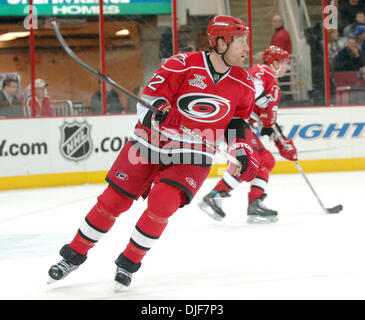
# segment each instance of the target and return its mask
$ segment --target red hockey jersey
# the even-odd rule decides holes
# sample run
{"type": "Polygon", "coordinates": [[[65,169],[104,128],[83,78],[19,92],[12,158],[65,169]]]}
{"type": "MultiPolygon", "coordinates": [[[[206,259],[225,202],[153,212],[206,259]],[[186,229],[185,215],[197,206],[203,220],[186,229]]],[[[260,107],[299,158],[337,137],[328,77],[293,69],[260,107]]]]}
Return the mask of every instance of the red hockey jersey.
{"type": "MultiPolygon", "coordinates": [[[[223,75],[217,74],[212,70],[207,52],[196,52],[176,55],[167,60],[156,72],[144,90],[142,99],[157,107],[164,103],[170,104],[172,108],[176,108],[182,116],[182,125],[198,134],[208,141],[214,142],[224,136],[224,131],[233,117],[237,118],[248,119],[253,109],[255,98],[255,89],[253,81],[247,71],[240,67],[232,67],[223,75]]],[[[212,151],[208,150],[204,144],[197,147],[196,143],[189,144],[185,143],[187,139],[182,138],[179,142],[163,141],[156,144],[153,138],[154,127],[151,128],[151,119],[152,113],[144,106],[137,104],[137,112],[139,120],[131,139],[140,149],[147,148],[150,159],[151,153],[156,152],[160,154],[175,154],[179,155],[195,153],[198,157],[201,165],[211,164],[214,156],[212,151]]],[[[194,159],[192,164],[198,164],[194,159]]],[[[181,163],[187,163],[183,159],[181,163]]]]}
{"type": "Polygon", "coordinates": [[[253,78],[255,86],[256,91],[255,102],[255,106],[251,118],[256,121],[265,113],[271,113],[272,111],[276,112],[277,107],[281,97],[281,91],[276,79],[275,75],[273,71],[268,65],[258,64],[249,69],[249,73],[253,78]]]}

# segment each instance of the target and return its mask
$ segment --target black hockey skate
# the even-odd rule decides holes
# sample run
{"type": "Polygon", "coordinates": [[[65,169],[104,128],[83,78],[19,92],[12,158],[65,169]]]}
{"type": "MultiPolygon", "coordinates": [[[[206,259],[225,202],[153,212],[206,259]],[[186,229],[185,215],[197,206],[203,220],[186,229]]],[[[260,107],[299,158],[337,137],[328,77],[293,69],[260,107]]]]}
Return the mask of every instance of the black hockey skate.
{"type": "Polygon", "coordinates": [[[213,219],[220,221],[226,216],[225,212],[222,209],[222,202],[223,198],[230,197],[230,194],[226,191],[220,191],[212,190],[212,191],[205,196],[204,196],[202,201],[198,204],[201,210],[202,210],[213,219]]]}
{"type": "Polygon", "coordinates": [[[138,271],[141,265],[141,263],[137,264],[134,263],[128,259],[122,254],[121,254],[115,262],[117,266],[116,272],[114,280],[116,281],[115,290],[116,292],[120,291],[124,288],[129,286],[131,283],[132,278],[132,274],[138,271]]]}
{"type": "Polygon", "coordinates": [[[260,198],[256,199],[250,203],[249,203],[247,211],[248,217],[247,222],[250,223],[273,223],[278,221],[278,212],[274,210],[269,209],[263,204],[263,200],[265,199],[267,195],[263,194],[260,198]]]}
{"type": "Polygon", "coordinates": [[[50,277],[47,283],[50,284],[56,281],[63,279],[73,271],[77,269],[81,263],[82,264],[85,261],[87,257],[83,255],[77,253],[68,246],[70,245],[64,245],[60,251],[60,255],[65,259],[63,259],[54,265],[52,265],[48,272],[50,277]]]}

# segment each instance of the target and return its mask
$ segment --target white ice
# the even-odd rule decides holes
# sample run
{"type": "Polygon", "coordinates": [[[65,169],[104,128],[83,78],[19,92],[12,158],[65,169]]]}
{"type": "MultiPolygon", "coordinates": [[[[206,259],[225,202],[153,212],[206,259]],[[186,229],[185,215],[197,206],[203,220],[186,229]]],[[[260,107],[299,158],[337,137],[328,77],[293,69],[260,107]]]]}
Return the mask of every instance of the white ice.
{"type": "Polygon", "coordinates": [[[273,175],[270,180],[266,205],[279,211],[279,223],[264,225],[251,225],[246,223],[246,213],[248,184],[242,184],[223,205],[228,215],[222,222],[213,220],[198,209],[197,203],[217,182],[216,178],[207,180],[192,204],[175,213],[161,238],[145,257],[142,267],[133,277],[132,285],[119,294],[114,293],[114,260],[125,247],[136,222],[146,206],[144,201],[137,201],[130,211],[120,216],[112,229],[89,253],[88,260],[76,271],[67,278],[51,285],[46,285],[49,267],[60,259],[57,251],[72,239],[82,220],[93,205],[98,194],[105,188],[104,184],[0,192],[0,299],[133,299],[137,300],[158,299],[326,299],[365,299],[365,200],[365,171],[308,174],[309,178],[327,208],[343,203],[344,209],[340,214],[324,214],[310,190],[300,175],[273,175]]]}

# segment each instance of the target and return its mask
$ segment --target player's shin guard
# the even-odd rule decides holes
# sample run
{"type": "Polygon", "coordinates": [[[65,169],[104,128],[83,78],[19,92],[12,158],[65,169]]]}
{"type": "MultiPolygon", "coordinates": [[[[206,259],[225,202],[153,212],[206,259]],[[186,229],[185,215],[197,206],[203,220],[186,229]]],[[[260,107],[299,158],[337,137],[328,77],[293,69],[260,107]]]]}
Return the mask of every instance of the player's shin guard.
{"type": "Polygon", "coordinates": [[[252,186],[248,195],[248,202],[250,203],[257,199],[261,198],[265,191],[267,187],[268,182],[270,173],[275,165],[275,160],[271,153],[267,150],[262,150],[260,154],[261,161],[258,173],[255,179],[253,179],[250,184],[252,186]]]}
{"type": "Polygon", "coordinates": [[[123,212],[127,211],[132,204],[133,200],[127,197],[115,190],[110,186],[98,197],[98,202],[90,211],[82,223],[76,235],[70,244],[70,248],[82,255],[86,255],[91,248],[111,229],[114,224],[117,217],[123,212]]]}
{"type": "Polygon", "coordinates": [[[136,225],[129,242],[126,248],[116,261],[117,269],[115,280],[120,283],[126,286],[130,284],[132,273],[136,272],[139,268],[142,260],[145,255],[153,246],[162,234],[168,223],[168,218],[178,209],[182,202],[184,195],[182,191],[170,185],[163,183],[157,183],[150,193],[148,203],[148,207],[141,216],[136,225]]]}

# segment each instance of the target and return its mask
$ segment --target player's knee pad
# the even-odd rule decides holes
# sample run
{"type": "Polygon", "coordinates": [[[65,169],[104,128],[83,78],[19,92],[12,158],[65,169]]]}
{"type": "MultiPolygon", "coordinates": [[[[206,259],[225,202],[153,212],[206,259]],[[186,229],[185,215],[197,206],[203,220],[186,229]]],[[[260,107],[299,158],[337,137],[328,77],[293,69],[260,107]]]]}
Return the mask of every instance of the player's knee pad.
{"type": "Polygon", "coordinates": [[[260,169],[266,170],[270,172],[271,172],[275,165],[275,159],[269,150],[265,150],[260,153],[261,158],[260,169]]]}
{"type": "Polygon", "coordinates": [[[148,209],[154,214],[162,218],[166,218],[170,217],[173,213],[177,211],[180,206],[182,202],[183,196],[184,196],[183,191],[171,185],[162,182],[158,182],[152,189],[149,194],[148,201],[148,209]]]}
{"type": "Polygon", "coordinates": [[[133,199],[129,198],[113,188],[109,185],[104,191],[98,198],[98,205],[102,211],[115,217],[117,217],[123,212],[127,211],[131,206],[133,202],[133,199]]]}

